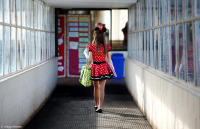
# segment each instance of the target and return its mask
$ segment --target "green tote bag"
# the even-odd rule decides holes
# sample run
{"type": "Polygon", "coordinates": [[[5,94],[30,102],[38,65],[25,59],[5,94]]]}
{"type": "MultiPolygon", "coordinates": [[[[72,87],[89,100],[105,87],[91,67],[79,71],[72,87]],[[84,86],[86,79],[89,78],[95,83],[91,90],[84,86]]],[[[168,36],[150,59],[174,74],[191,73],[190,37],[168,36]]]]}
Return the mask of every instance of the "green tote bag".
{"type": "Polygon", "coordinates": [[[86,87],[90,87],[92,83],[91,82],[90,77],[91,79],[91,71],[89,67],[88,63],[84,66],[82,66],[82,68],[79,82],[84,86],[86,87]]]}

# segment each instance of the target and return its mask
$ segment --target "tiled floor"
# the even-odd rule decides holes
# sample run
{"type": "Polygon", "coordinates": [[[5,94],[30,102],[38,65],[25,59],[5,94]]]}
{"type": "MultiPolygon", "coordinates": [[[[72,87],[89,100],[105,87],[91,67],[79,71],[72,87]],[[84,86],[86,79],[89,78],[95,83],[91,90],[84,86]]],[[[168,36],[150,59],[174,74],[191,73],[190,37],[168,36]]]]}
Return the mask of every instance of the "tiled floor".
{"type": "Polygon", "coordinates": [[[132,98],[126,89],[125,85],[123,83],[119,84],[108,82],[106,86],[106,94],[104,104],[103,113],[96,113],[93,107],[94,104],[93,99],[93,87],[85,88],[79,85],[59,85],[56,89],[51,97],[46,104],[41,110],[25,128],[26,129],[152,129],[150,125],[147,121],[145,117],[140,111],[132,99],[132,98]]]}

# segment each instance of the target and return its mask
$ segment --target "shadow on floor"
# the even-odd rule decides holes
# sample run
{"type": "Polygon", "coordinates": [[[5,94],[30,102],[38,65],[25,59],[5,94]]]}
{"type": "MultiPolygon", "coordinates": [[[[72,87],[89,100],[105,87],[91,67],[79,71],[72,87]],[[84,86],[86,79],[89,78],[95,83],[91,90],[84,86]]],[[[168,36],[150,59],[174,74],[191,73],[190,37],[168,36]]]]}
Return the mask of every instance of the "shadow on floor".
{"type": "Polygon", "coordinates": [[[108,81],[106,85],[106,94],[104,103],[103,108],[103,113],[96,113],[93,107],[94,106],[93,97],[93,87],[86,88],[77,83],[78,80],[73,80],[74,82],[70,81],[72,85],[63,81],[59,82],[55,90],[50,98],[45,105],[40,111],[29,123],[24,129],[152,129],[145,117],[140,111],[137,106],[132,99],[126,88],[125,83],[123,79],[119,80],[108,81]]]}

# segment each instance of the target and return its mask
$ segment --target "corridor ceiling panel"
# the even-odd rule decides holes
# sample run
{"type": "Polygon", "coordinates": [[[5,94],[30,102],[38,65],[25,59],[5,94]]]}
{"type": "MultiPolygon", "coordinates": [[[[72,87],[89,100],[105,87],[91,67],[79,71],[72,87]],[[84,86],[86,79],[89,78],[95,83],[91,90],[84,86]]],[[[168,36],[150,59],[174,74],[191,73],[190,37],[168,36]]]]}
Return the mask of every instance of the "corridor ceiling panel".
{"type": "Polygon", "coordinates": [[[48,3],[51,7],[52,6],[56,8],[64,8],[68,9],[77,8],[127,8],[131,6],[133,4],[137,2],[137,0],[45,0],[47,4],[48,3]]]}

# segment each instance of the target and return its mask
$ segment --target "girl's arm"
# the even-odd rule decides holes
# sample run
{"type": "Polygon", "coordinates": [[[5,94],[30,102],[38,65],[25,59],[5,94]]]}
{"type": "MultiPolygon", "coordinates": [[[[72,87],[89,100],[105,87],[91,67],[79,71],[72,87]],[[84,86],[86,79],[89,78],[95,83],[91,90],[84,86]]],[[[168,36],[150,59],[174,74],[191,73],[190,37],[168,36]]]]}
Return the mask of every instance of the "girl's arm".
{"type": "Polygon", "coordinates": [[[111,54],[109,51],[107,54],[108,63],[111,63],[112,65],[111,54]]]}
{"type": "Polygon", "coordinates": [[[88,59],[90,65],[92,61],[92,53],[93,52],[89,51],[89,56],[88,59]]]}

